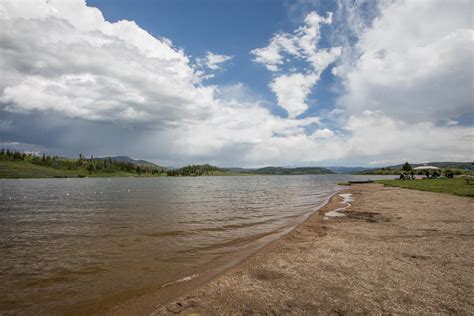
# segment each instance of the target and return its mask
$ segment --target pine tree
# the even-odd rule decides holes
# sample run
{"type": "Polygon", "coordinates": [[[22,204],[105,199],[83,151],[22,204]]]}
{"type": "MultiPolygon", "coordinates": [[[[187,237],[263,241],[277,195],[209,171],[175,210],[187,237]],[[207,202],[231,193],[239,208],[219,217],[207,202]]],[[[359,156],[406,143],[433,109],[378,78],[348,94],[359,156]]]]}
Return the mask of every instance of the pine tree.
{"type": "Polygon", "coordinates": [[[406,172],[410,172],[412,170],[412,166],[407,162],[406,161],[402,168],[402,170],[406,172]]]}

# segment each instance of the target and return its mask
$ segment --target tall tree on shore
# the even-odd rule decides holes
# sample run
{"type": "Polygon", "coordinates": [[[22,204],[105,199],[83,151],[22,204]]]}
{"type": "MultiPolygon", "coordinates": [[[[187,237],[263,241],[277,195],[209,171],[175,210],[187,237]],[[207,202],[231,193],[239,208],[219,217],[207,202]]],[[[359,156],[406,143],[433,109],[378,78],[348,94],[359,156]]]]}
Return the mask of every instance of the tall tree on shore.
{"type": "Polygon", "coordinates": [[[95,166],[93,162],[91,162],[88,167],[89,174],[93,174],[91,173],[97,170],[96,169],[95,166]]]}
{"type": "Polygon", "coordinates": [[[412,171],[412,166],[407,162],[406,161],[402,168],[403,171],[408,172],[412,171]]]}

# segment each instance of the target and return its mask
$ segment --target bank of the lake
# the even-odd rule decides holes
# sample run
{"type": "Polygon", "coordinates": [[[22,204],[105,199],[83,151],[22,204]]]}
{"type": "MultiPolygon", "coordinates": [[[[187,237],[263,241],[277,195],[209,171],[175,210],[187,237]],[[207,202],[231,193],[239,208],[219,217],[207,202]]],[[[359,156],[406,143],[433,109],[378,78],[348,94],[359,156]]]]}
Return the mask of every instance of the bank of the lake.
{"type": "Polygon", "coordinates": [[[389,186],[418,190],[433,192],[437,192],[453,194],[461,196],[467,196],[474,197],[474,179],[470,179],[466,177],[456,177],[454,178],[423,179],[411,180],[402,180],[392,179],[378,180],[377,182],[384,185],[389,186]]]}
{"type": "MultiPolygon", "coordinates": [[[[428,192],[371,184],[350,186],[345,192],[352,195],[353,201],[342,217],[327,218],[324,214],[341,207],[342,198],[337,194],[319,213],[314,215],[287,236],[272,243],[238,266],[205,285],[155,309],[152,315],[171,314],[244,314],[248,313],[265,314],[381,314],[385,313],[406,314],[473,314],[474,274],[472,263],[474,259],[474,236],[472,230],[474,219],[474,199],[449,194],[428,192]]],[[[121,314],[119,309],[114,314],[121,314]]]]}

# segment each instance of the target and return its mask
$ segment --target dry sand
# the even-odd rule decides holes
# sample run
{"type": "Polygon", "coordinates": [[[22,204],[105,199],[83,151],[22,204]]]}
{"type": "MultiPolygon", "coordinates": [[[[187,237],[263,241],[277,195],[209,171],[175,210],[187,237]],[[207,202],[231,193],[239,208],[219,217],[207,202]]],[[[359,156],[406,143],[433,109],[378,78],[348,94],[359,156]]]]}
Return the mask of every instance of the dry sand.
{"type": "Polygon", "coordinates": [[[169,314],[275,314],[362,314],[401,313],[431,314],[435,313],[458,314],[474,314],[474,199],[442,194],[372,185],[355,185],[343,193],[352,193],[354,199],[351,206],[342,211],[346,216],[324,220],[324,213],[343,207],[342,198],[337,194],[319,213],[315,214],[291,233],[267,246],[236,267],[172,302],[156,308],[152,315],[169,314]]]}

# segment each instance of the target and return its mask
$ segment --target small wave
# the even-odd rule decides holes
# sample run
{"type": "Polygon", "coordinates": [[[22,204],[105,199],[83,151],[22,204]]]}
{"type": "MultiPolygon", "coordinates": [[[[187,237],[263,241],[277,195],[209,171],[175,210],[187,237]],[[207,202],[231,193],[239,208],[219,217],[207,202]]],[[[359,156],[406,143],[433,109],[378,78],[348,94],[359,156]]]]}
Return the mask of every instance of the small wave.
{"type": "Polygon", "coordinates": [[[270,219],[266,220],[257,222],[246,223],[236,224],[231,224],[223,226],[223,228],[230,229],[243,228],[255,226],[265,224],[270,223],[275,221],[275,219],[270,219]]]}
{"type": "Polygon", "coordinates": [[[143,234],[146,236],[151,237],[171,237],[184,236],[193,234],[193,232],[191,231],[182,231],[176,230],[178,231],[169,231],[157,232],[143,234]]]}
{"type": "Polygon", "coordinates": [[[265,224],[270,223],[276,221],[276,219],[269,219],[267,220],[254,222],[230,224],[221,226],[213,227],[208,227],[192,229],[184,231],[183,230],[169,231],[146,233],[143,235],[151,237],[170,237],[183,236],[197,234],[204,232],[221,232],[229,230],[236,229],[251,227],[265,224]]]}
{"type": "Polygon", "coordinates": [[[178,221],[179,224],[200,224],[203,222],[199,220],[190,220],[188,221],[178,221]]]}
{"type": "Polygon", "coordinates": [[[210,219],[207,221],[214,222],[227,222],[233,220],[244,220],[248,219],[248,217],[240,216],[235,216],[231,217],[227,217],[214,219],[210,219]]]}
{"type": "Polygon", "coordinates": [[[294,207],[314,207],[315,205],[315,203],[313,202],[307,202],[309,203],[305,203],[295,204],[294,207]]]}
{"type": "Polygon", "coordinates": [[[57,283],[62,283],[71,281],[71,278],[64,276],[58,275],[57,275],[50,277],[36,278],[28,280],[22,283],[20,286],[24,288],[43,288],[51,286],[57,283]]]}
{"type": "Polygon", "coordinates": [[[186,276],[180,279],[170,282],[166,283],[161,286],[162,288],[175,284],[191,281],[191,280],[196,278],[200,276],[198,275],[200,274],[196,273],[189,276],[186,276]]]}
{"type": "Polygon", "coordinates": [[[228,247],[237,247],[242,246],[266,236],[274,234],[277,231],[269,231],[271,232],[266,232],[237,238],[223,242],[210,244],[201,246],[194,247],[190,249],[185,249],[177,251],[178,254],[184,254],[188,255],[202,252],[211,251],[228,247]]]}
{"type": "Polygon", "coordinates": [[[110,271],[108,269],[97,266],[92,266],[77,270],[67,270],[60,273],[60,274],[64,276],[75,275],[85,275],[101,273],[110,271]]]}
{"type": "Polygon", "coordinates": [[[226,231],[232,229],[237,229],[251,227],[265,224],[270,223],[275,221],[275,219],[267,219],[269,220],[255,222],[245,223],[234,224],[230,224],[222,226],[197,229],[196,231],[205,232],[215,232],[226,231]]]}

